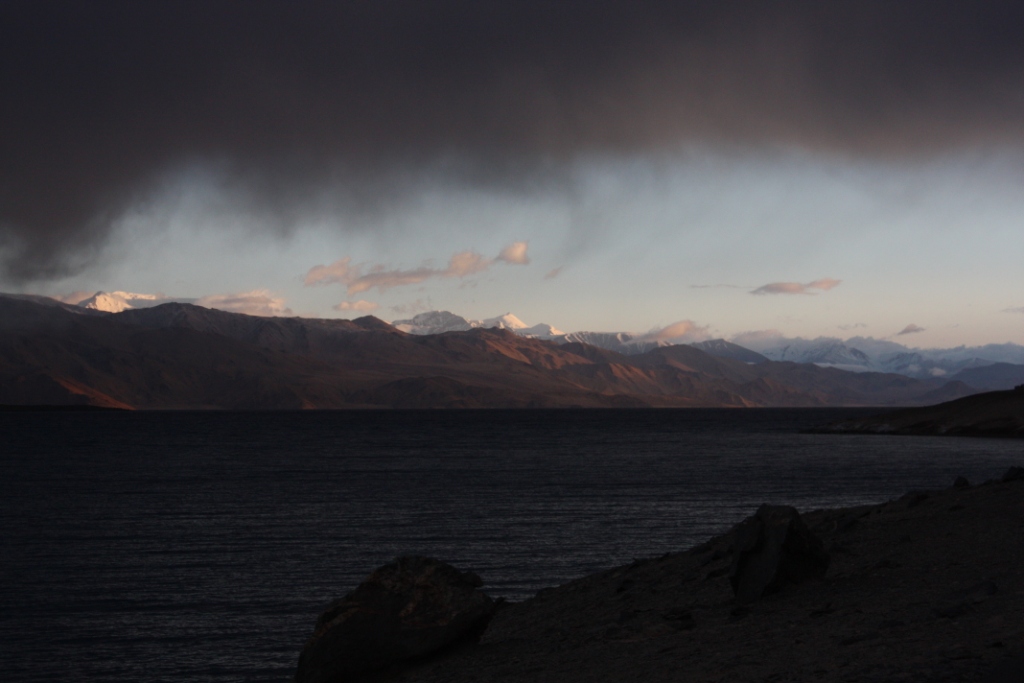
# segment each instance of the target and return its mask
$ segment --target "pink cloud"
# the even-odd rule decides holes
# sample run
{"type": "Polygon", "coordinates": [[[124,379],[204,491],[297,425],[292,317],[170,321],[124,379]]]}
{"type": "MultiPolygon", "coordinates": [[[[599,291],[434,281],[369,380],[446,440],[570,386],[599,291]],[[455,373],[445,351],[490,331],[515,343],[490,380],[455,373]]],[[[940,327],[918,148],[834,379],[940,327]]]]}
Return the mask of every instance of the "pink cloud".
{"type": "Polygon", "coordinates": [[[338,283],[346,286],[349,296],[375,288],[381,291],[393,288],[419,284],[430,279],[462,278],[483,272],[500,262],[516,265],[529,264],[526,241],[512,243],[501,250],[498,256],[492,259],[473,251],[458,252],[451,256],[447,267],[443,269],[432,268],[426,265],[407,270],[387,268],[379,263],[368,268],[363,264],[352,264],[350,256],[343,258],[329,265],[317,265],[309,270],[304,279],[305,286],[322,285],[338,283]]]}
{"type": "Polygon", "coordinates": [[[356,276],[359,266],[351,266],[351,257],[345,257],[327,266],[321,265],[315,266],[308,271],[304,279],[305,286],[318,285],[323,285],[335,283],[344,283],[351,278],[356,276]]]}
{"type": "Polygon", "coordinates": [[[770,283],[759,287],[751,291],[751,294],[759,295],[772,294],[798,294],[810,295],[818,293],[811,290],[826,291],[833,289],[843,281],[837,279],[827,278],[823,278],[804,284],[793,282],[780,282],[770,283]]]}
{"type": "Polygon", "coordinates": [[[519,241],[511,244],[502,249],[496,260],[502,261],[510,264],[521,265],[527,265],[530,261],[527,252],[528,246],[528,242],[524,241],[519,241]]]}

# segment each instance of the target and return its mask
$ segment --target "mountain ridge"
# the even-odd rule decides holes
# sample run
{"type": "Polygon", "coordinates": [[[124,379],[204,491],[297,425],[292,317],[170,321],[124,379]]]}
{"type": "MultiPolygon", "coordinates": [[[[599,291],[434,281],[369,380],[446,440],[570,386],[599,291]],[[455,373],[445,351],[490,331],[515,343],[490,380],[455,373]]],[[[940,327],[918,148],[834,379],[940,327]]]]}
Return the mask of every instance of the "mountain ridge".
{"type": "MultiPolygon", "coordinates": [[[[836,337],[788,338],[776,333],[745,333],[730,339],[687,340],[686,336],[664,339],[665,330],[644,333],[579,331],[565,332],[545,323],[529,326],[510,312],[490,318],[471,320],[451,312],[434,310],[420,313],[411,318],[379,323],[413,335],[429,335],[480,328],[506,329],[525,337],[555,341],[560,344],[583,343],[628,355],[638,355],[662,346],[690,345],[714,355],[758,363],[767,360],[811,363],[850,371],[894,373],[922,379],[942,377],[980,383],[979,388],[1008,389],[1016,384],[1016,379],[1024,370],[1024,345],[1011,343],[941,349],[923,349],[907,347],[890,339],[856,336],[844,340],[836,337]],[[999,364],[1011,365],[1002,377],[995,368],[979,374],[957,375],[962,372],[999,364]]],[[[84,298],[80,295],[65,302],[35,295],[7,295],[100,315],[146,309],[169,303],[195,304],[200,300],[185,298],[170,298],[160,294],[141,294],[121,291],[99,292],[84,298]]]]}
{"type": "Polygon", "coordinates": [[[252,316],[178,303],[93,316],[20,298],[0,297],[0,403],[115,405],[146,409],[206,408],[257,409],[434,407],[607,407],[915,405],[937,394],[967,395],[974,390],[964,384],[875,373],[851,373],[812,365],[766,361],[758,364],[714,356],[692,346],[672,345],[629,356],[578,342],[563,344],[518,335],[507,329],[481,327],[432,335],[409,334],[372,316],[350,320],[252,316]]]}

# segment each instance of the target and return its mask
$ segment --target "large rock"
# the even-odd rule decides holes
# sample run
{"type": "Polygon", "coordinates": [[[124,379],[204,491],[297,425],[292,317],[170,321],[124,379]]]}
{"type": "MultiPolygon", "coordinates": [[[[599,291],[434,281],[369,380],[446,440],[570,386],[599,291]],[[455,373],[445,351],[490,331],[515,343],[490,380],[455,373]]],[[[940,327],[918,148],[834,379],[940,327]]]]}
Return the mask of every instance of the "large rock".
{"type": "Polygon", "coordinates": [[[829,558],[820,540],[812,534],[793,507],[762,505],[755,514],[737,526],[735,533],[733,561],[729,576],[737,601],[742,603],[754,601],[765,595],[778,591],[788,583],[796,584],[814,578],[821,578],[828,568],[829,558]]]}
{"type": "Polygon", "coordinates": [[[314,633],[300,655],[295,683],[338,683],[361,680],[367,675],[407,660],[428,655],[459,641],[479,637],[494,611],[494,602],[478,588],[482,582],[475,574],[461,572],[446,563],[434,559],[414,556],[400,558],[376,570],[359,587],[331,605],[318,619],[314,633]]]}

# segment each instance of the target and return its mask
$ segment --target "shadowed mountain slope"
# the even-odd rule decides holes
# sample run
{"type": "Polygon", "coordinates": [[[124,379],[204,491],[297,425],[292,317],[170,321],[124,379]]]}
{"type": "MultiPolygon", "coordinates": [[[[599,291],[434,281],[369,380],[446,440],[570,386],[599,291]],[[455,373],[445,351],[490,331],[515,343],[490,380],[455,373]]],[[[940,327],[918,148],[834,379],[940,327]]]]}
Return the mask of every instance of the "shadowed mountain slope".
{"type": "Polygon", "coordinates": [[[743,347],[723,339],[714,339],[701,342],[695,342],[690,345],[712,355],[723,358],[727,358],[753,364],[765,362],[769,360],[766,356],[743,347]]]}
{"type": "Polygon", "coordinates": [[[990,365],[962,370],[954,375],[949,379],[961,381],[976,388],[986,390],[1007,390],[1024,383],[1024,365],[1009,363],[996,363],[990,365]]]}

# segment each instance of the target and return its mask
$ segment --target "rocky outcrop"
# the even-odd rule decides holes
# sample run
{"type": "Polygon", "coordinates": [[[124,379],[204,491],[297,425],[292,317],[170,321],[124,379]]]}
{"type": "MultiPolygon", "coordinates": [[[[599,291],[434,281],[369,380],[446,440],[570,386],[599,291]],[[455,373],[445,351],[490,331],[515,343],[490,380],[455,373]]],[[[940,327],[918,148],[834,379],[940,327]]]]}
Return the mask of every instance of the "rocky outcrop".
{"type": "Polygon", "coordinates": [[[794,507],[762,505],[755,514],[740,524],[735,531],[732,565],[729,576],[737,602],[748,603],[780,590],[787,584],[797,584],[824,576],[829,566],[829,558],[820,539],[811,533],[794,507]]]}
{"type": "Polygon", "coordinates": [[[429,655],[461,641],[479,637],[494,611],[495,603],[478,588],[483,583],[476,574],[460,572],[450,565],[434,559],[414,556],[400,558],[376,570],[356,589],[329,606],[317,621],[313,635],[300,655],[295,683],[338,683],[365,680],[366,676],[409,660],[429,655]]]}

